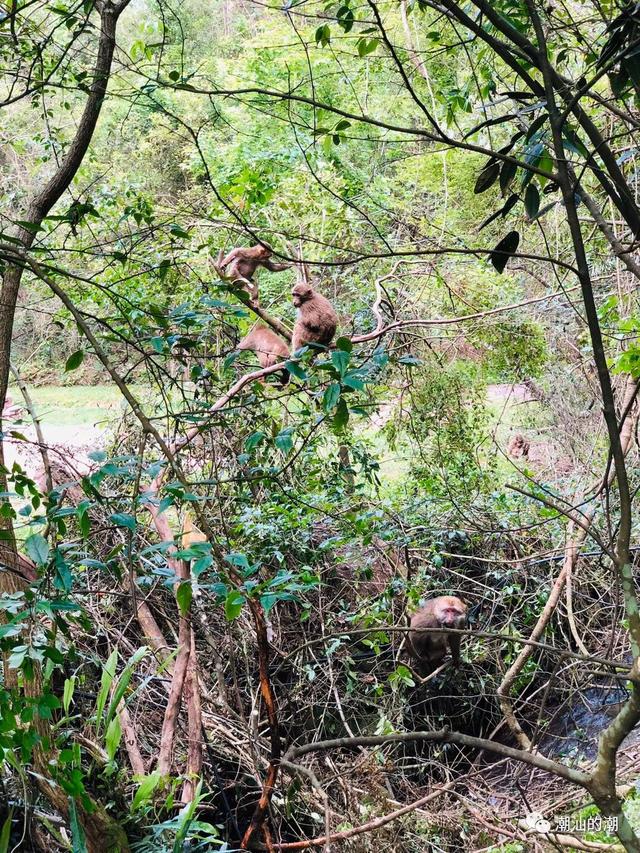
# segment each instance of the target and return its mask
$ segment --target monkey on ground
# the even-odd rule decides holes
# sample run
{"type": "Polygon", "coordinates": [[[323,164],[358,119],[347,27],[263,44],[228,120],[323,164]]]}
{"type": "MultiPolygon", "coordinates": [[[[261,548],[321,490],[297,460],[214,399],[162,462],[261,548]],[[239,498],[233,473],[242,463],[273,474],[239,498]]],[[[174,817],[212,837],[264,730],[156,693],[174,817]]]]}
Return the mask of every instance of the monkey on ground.
{"type": "Polygon", "coordinates": [[[428,674],[438,667],[446,657],[448,648],[451,652],[454,667],[460,666],[460,646],[461,634],[447,634],[443,632],[433,633],[429,629],[440,628],[463,629],[467,624],[467,605],[457,596],[439,596],[427,601],[424,606],[411,617],[410,624],[411,631],[407,636],[407,645],[422,674],[428,674]]]}
{"type": "Polygon", "coordinates": [[[292,337],[292,353],[309,343],[314,343],[326,346],[331,342],[337,329],[338,317],[329,300],[314,290],[312,286],[307,283],[297,283],[291,291],[293,304],[297,309],[297,316],[292,337]]]}
{"type": "MultiPolygon", "coordinates": [[[[270,367],[281,361],[287,360],[290,356],[287,344],[273,330],[259,323],[238,343],[238,350],[249,350],[255,352],[262,368],[270,367]]],[[[283,369],[280,384],[285,385],[289,379],[289,372],[283,369]]]]}
{"type": "Polygon", "coordinates": [[[527,458],[531,449],[529,441],[520,433],[517,433],[510,438],[507,448],[507,453],[514,458],[527,458]]]}
{"type": "Polygon", "coordinates": [[[236,247],[223,258],[219,259],[217,266],[218,271],[233,282],[239,281],[243,284],[241,289],[248,293],[250,300],[250,304],[258,305],[258,290],[257,285],[252,279],[259,265],[273,272],[283,271],[291,266],[287,263],[277,263],[271,260],[272,250],[267,244],[260,244],[250,247],[236,247]]]}

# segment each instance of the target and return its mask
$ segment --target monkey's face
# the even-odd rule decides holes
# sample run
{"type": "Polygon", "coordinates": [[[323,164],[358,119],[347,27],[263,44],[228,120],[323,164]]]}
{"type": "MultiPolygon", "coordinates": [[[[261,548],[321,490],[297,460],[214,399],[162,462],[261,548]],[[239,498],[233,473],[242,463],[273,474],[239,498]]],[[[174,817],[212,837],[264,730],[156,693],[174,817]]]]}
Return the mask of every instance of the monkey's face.
{"type": "Polygon", "coordinates": [[[313,293],[311,286],[306,284],[296,284],[291,291],[292,296],[293,306],[298,307],[311,298],[313,293]]]}
{"type": "Polygon", "coordinates": [[[465,627],[467,622],[467,607],[462,601],[453,597],[447,599],[446,596],[438,613],[439,620],[442,627],[457,629],[461,629],[465,627]]]}
{"type": "Polygon", "coordinates": [[[268,245],[260,245],[260,252],[259,256],[260,260],[266,260],[271,257],[272,251],[268,245]]]}

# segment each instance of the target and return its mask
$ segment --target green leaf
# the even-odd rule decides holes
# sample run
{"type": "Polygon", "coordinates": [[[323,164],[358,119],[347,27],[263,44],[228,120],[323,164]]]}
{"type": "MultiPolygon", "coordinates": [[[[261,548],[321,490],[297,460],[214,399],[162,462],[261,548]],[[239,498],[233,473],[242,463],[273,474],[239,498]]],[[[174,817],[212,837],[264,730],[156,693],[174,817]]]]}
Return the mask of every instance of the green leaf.
{"type": "Polygon", "coordinates": [[[375,51],[379,43],[379,39],[375,37],[369,40],[362,38],[358,39],[357,44],[358,55],[362,58],[370,54],[375,51]]]}
{"type": "Polygon", "coordinates": [[[41,567],[47,564],[49,557],[49,546],[45,538],[39,534],[33,534],[25,540],[24,546],[28,555],[33,561],[37,565],[41,567]]]}
{"type": "Polygon", "coordinates": [[[524,203],[527,216],[530,220],[534,220],[538,213],[540,206],[540,194],[535,184],[531,183],[526,188],[524,203]]]}
{"type": "Polygon", "coordinates": [[[122,731],[119,716],[116,714],[110,722],[105,735],[105,748],[110,762],[113,761],[117,752],[122,736],[122,731]]]}
{"type": "Polygon", "coordinates": [[[225,603],[225,615],[228,622],[232,621],[239,616],[245,600],[244,596],[236,590],[231,590],[228,594],[225,603]]]}
{"type": "Polygon", "coordinates": [[[280,451],[286,455],[293,449],[293,440],[292,436],[294,429],[291,427],[287,427],[279,432],[274,439],[274,444],[280,451]]]}
{"type": "Polygon", "coordinates": [[[339,8],[336,14],[336,18],[338,23],[346,33],[350,32],[353,26],[355,19],[353,12],[348,5],[345,4],[339,8]]]}
{"type": "Polygon", "coordinates": [[[68,716],[75,688],[76,676],[72,676],[69,678],[65,679],[63,691],[63,698],[62,702],[65,716],[68,716]]]}
{"type": "Polygon", "coordinates": [[[508,233],[496,246],[492,251],[489,256],[491,262],[495,268],[499,273],[503,272],[509,259],[517,250],[520,239],[520,234],[515,230],[508,233]]]}
{"type": "Polygon", "coordinates": [[[152,773],[142,778],[133,800],[130,811],[134,812],[149,801],[162,778],[160,772],[156,770],[152,773]]]}
{"type": "Polygon", "coordinates": [[[493,185],[497,179],[500,173],[500,163],[497,161],[491,160],[483,169],[477,179],[474,188],[474,193],[477,194],[483,193],[493,185]]]}
{"type": "Polygon", "coordinates": [[[134,516],[124,513],[114,513],[108,519],[120,527],[125,527],[133,531],[136,529],[136,520],[134,516]]]}
{"type": "Polygon", "coordinates": [[[294,376],[302,381],[306,381],[308,379],[308,375],[303,369],[297,361],[287,360],[285,365],[290,374],[294,376]]]}
{"type": "Polygon", "coordinates": [[[348,353],[351,353],[353,349],[353,344],[350,338],[344,336],[340,336],[336,341],[335,345],[337,350],[344,351],[348,353]]]}
{"type": "Polygon", "coordinates": [[[322,406],[324,411],[328,413],[335,408],[340,399],[341,391],[341,387],[339,383],[333,383],[326,388],[323,397],[322,406]]]}
{"type": "Polygon", "coordinates": [[[192,599],[192,584],[187,580],[179,585],[176,592],[176,598],[181,616],[185,617],[188,614],[192,599]]]}
{"type": "Polygon", "coordinates": [[[239,567],[243,569],[249,569],[249,563],[247,558],[245,554],[236,552],[233,552],[225,555],[225,560],[232,565],[239,567]]]}
{"type": "Polygon", "coordinates": [[[69,818],[72,841],[72,853],[87,853],[86,839],[83,829],[79,820],[75,800],[73,797],[69,797],[69,818]]]}
{"type": "Polygon", "coordinates": [[[71,355],[67,360],[65,366],[65,371],[68,372],[72,371],[76,369],[80,366],[84,359],[84,353],[82,350],[78,350],[71,355]]]}
{"type": "Polygon", "coordinates": [[[507,189],[515,177],[517,170],[517,164],[511,161],[504,161],[500,171],[500,181],[499,181],[502,194],[505,195],[507,189]]]}
{"type": "Polygon", "coordinates": [[[315,35],[315,42],[323,47],[327,46],[331,40],[331,34],[330,27],[326,24],[317,28],[315,35]]]}
{"type": "Polygon", "coordinates": [[[91,525],[89,516],[87,512],[88,502],[83,502],[84,505],[78,506],[77,510],[79,526],[82,537],[86,539],[89,536],[91,525]]]}
{"type": "Polygon", "coordinates": [[[8,853],[10,844],[13,815],[13,808],[9,808],[8,811],[6,820],[4,822],[0,831],[0,853],[8,853]]]}
{"type": "Polygon", "coordinates": [[[347,423],[349,418],[349,410],[343,398],[340,401],[337,407],[335,415],[333,419],[333,426],[334,430],[338,431],[342,430],[347,423]]]}
{"type": "Polygon", "coordinates": [[[14,646],[8,660],[8,666],[12,669],[17,669],[21,667],[29,650],[29,647],[25,645],[21,645],[17,646],[14,646]]]}
{"type": "Polygon", "coordinates": [[[336,350],[331,353],[331,361],[334,366],[341,376],[343,376],[347,369],[350,361],[350,354],[344,350],[336,350]]]}
{"type": "Polygon", "coordinates": [[[174,223],[169,229],[171,234],[175,237],[183,239],[187,239],[190,237],[189,233],[180,226],[174,223]]]}
{"type": "Polygon", "coordinates": [[[481,230],[500,217],[504,218],[508,212],[512,209],[519,200],[519,195],[514,193],[515,194],[510,195],[503,207],[496,211],[483,221],[478,230],[481,230]]]}
{"type": "Polygon", "coordinates": [[[141,660],[145,657],[149,650],[145,645],[137,649],[129,658],[119,678],[115,688],[106,714],[105,723],[108,726],[110,722],[116,714],[117,709],[129,685],[136,667],[141,660]]]}
{"type": "Polygon", "coordinates": [[[263,442],[266,437],[265,433],[261,431],[256,431],[249,436],[245,441],[245,450],[249,452],[263,442]]]}
{"type": "Polygon", "coordinates": [[[115,674],[118,658],[118,650],[115,648],[104,665],[101,677],[101,685],[96,702],[96,727],[98,731],[100,730],[104,709],[115,674]]]}
{"type": "Polygon", "coordinates": [[[525,138],[528,142],[542,127],[548,118],[548,114],[545,112],[533,121],[528,130],[525,138]]]}

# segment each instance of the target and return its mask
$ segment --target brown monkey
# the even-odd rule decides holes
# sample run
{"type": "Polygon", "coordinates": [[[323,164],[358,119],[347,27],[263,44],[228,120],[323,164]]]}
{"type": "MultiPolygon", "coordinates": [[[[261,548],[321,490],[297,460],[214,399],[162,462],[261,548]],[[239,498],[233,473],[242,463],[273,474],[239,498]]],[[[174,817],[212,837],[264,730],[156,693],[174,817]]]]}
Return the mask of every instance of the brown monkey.
{"type": "MultiPolygon", "coordinates": [[[[255,352],[262,368],[270,367],[281,361],[287,360],[290,356],[287,344],[274,332],[269,328],[259,323],[238,343],[238,350],[249,350],[255,352]]],[[[289,380],[288,371],[282,370],[281,382],[284,386],[289,380]]]]}
{"type": "Polygon", "coordinates": [[[412,630],[407,638],[407,644],[410,652],[418,664],[421,671],[426,675],[439,666],[445,658],[448,646],[451,652],[453,666],[460,666],[460,646],[461,634],[431,633],[428,629],[439,628],[463,629],[467,624],[467,605],[457,596],[440,596],[427,601],[425,605],[411,617],[410,626],[412,630]]]}
{"type": "Polygon", "coordinates": [[[252,280],[258,266],[262,266],[273,272],[283,271],[289,268],[290,264],[277,263],[270,260],[272,251],[268,244],[259,244],[251,247],[239,247],[234,249],[218,262],[217,268],[220,273],[232,281],[241,281],[243,290],[249,294],[250,302],[254,304],[258,304],[258,291],[257,284],[252,280]]]}
{"type": "Polygon", "coordinates": [[[297,283],[291,291],[293,304],[298,310],[292,337],[292,353],[309,343],[315,343],[327,346],[333,338],[338,324],[338,317],[330,301],[317,292],[307,283],[297,283]]]}
{"type": "Polygon", "coordinates": [[[510,438],[507,448],[507,453],[514,458],[528,458],[531,447],[530,449],[530,443],[521,433],[517,433],[510,438]]]}

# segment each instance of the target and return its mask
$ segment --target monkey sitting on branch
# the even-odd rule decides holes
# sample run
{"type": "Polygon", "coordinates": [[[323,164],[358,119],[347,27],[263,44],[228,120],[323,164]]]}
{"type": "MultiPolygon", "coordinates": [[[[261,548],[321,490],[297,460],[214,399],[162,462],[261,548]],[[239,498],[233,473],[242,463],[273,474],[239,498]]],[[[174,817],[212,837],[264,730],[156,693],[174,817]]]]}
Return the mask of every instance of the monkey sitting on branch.
{"type": "Polygon", "coordinates": [[[271,247],[264,243],[249,247],[236,247],[223,258],[221,251],[215,268],[220,277],[234,285],[240,283],[240,289],[247,293],[249,297],[249,304],[256,307],[259,303],[258,288],[253,278],[258,267],[261,266],[273,272],[283,271],[289,268],[292,264],[284,263],[277,263],[271,260],[272,252],[271,247]]]}
{"type": "MultiPolygon", "coordinates": [[[[238,350],[255,352],[262,368],[271,367],[279,362],[288,360],[290,356],[288,345],[277,334],[267,327],[258,323],[238,344],[238,350]]],[[[286,385],[289,380],[289,374],[287,370],[283,370],[281,376],[281,386],[286,385]]]]}
{"type": "Polygon", "coordinates": [[[293,304],[297,309],[297,315],[292,336],[292,354],[307,344],[318,344],[326,347],[330,344],[335,334],[338,323],[338,316],[329,300],[316,291],[308,282],[304,265],[298,275],[298,282],[293,288],[291,292],[293,304]]]}
{"type": "Polygon", "coordinates": [[[453,666],[460,667],[460,648],[461,634],[449,634],[439,631],[435,633],[429,629],[464,629],[467,625],[467,605],[457,596],[439,596],[427,601],[424,606],[410,618],[410,631],[407,636],[407,644],[409,651],[417,665],[417,669],[420,675],[428,675],[443,662],[449,649],[451,653],[453,666]]]}

